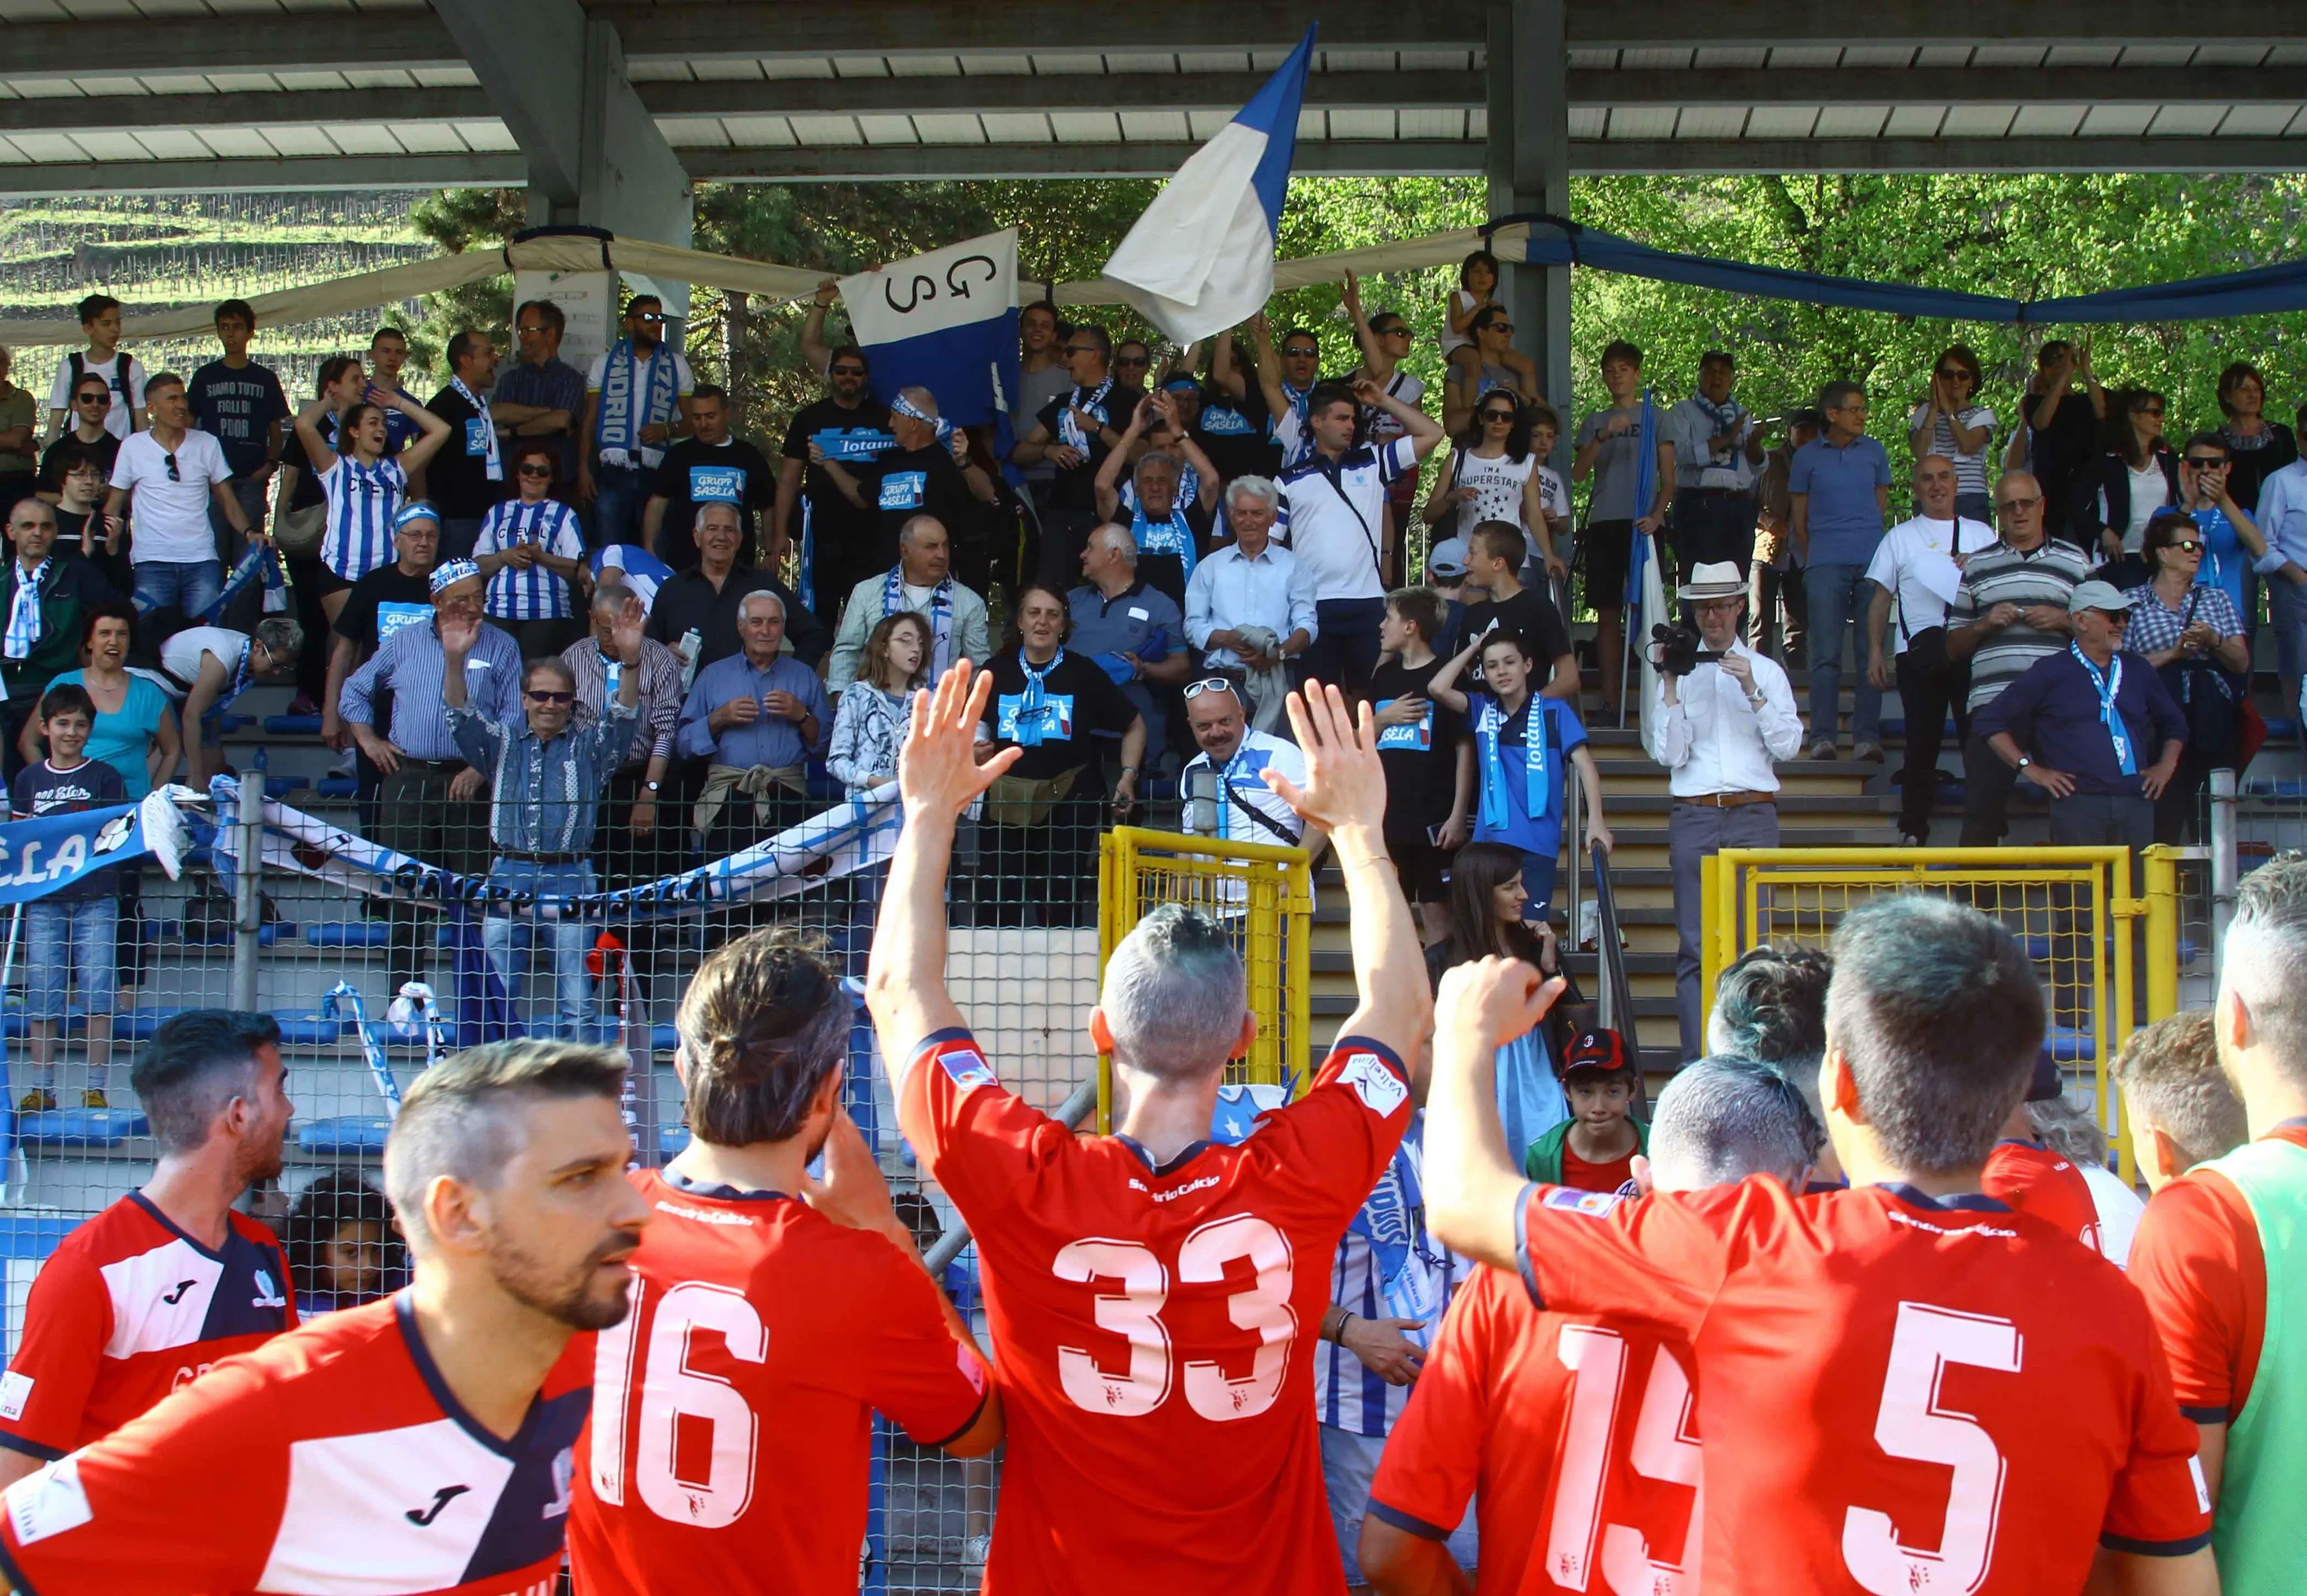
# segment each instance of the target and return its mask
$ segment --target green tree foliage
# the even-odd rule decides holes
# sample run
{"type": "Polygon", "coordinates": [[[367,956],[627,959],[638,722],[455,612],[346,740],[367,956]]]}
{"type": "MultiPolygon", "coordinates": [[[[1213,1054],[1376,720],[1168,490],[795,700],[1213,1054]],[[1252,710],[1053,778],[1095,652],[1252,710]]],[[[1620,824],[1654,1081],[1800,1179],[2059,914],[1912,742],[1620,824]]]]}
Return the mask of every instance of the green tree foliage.
{"type": "MultiPolygon", "coordinates": [[[[411,363],[444,382],[449,373],[444,352],[450,339],[466,327],[488,331],[502,349],[510,351],[513,278],[507,272],[427,296],[422,322],[404,328],[411,343],[411,363]]],[[[411,223],[421,235],[449,253],[463,253],[467,248],[500,246],[527,224],[524,192],[514,189],[449,189],[426,197],[411,209],[411,223]]]]}

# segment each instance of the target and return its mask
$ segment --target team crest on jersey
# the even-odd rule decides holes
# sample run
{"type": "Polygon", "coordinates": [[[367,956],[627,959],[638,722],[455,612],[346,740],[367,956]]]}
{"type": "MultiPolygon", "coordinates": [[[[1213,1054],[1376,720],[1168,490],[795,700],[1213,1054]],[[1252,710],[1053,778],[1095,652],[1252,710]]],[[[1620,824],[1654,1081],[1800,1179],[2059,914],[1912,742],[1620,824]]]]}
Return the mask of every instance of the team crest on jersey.
{"type": "Polygon", "coordinates": [[[1606,1215],[1629,1195],[1623,1190],[1606,1192],[1583,1191],[1565,1188],[1553,1188],[1545,1192],[1541,1203],[1546,1207],[1596,1218],[1606,1215]]]}
{"type": "Polygon", "coordinates": [[[0,1373],[0,1419],[13,1420],[21,1418],[34,1387],[34,1378],[14,1370],[0,1373]]]}
{"type": "Polygon", "coordinates": [[[1381,1118],[1387,1118],[1408,1099],[1409,1088],[1394,1068],[1376,1054],[1364,1052],[1351,1055],[1340,1072],[1340,1080],[1352,1088],[1368,1108],[1381,1118]]]}
{"type": "Polygon", "coordinates": [[[279,1291],[268,1271],[259,1268],[253,1272],[258,1294],[252,1300],[252,1306],[260,1309],[279,1309],[286,1306],[286,1299],[279,1291]]]}
{"type": "Polygon", "coordinates": [[[979,1086],[996,1084],[998,1077],[981,1052],[974,1048],[964,1046],[940,1051],[938,1061],[952,1079],[958,1093],[965,1095],[979,1086]]]}

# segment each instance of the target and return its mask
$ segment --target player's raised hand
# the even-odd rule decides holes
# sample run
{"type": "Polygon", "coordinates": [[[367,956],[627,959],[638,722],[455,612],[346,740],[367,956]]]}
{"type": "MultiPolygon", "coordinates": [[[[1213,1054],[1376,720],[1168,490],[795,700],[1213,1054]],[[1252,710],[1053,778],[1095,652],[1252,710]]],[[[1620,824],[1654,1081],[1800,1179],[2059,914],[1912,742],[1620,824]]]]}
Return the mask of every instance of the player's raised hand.
{"type": "Polygon", "coordinates": [[[1334,835],[1346,828],[1362,828],[1373,832],[1382,831],[1386,799],[1385,771],[1376,751],[1377,734],[1371,708],[1366,701],[1359,706],[1359,720],[1338,687],[1308,681],[1302,691],[1290,693],[1284,704],[1308,768],[1308,782],[1303,787],[1269,768],[1264,777],[1301,819],[1334,835]]]}
{"type": "Polygon", "coordinates": [[[902,802],[909,814],[957,815],[1022,755],[1019,748],[1005,749],[980,765],[975,754],[979,731],[993,688],[992,679],[965,658],[956,662],[932,687],[917,691],[899,766],[898,783],[902,802]]]}
{"type": "Polygon", "coordinates": [[[1501,1046],[1532,1031],[1566,989],[1562,977],[1548,978],[1537,967],[1523,961],[1491,956],[1453,967],[1445,974],[1435,1000],[1437,1013],[1446,1026],[1476,1028],[1488,1048],[1501,1046]]]}

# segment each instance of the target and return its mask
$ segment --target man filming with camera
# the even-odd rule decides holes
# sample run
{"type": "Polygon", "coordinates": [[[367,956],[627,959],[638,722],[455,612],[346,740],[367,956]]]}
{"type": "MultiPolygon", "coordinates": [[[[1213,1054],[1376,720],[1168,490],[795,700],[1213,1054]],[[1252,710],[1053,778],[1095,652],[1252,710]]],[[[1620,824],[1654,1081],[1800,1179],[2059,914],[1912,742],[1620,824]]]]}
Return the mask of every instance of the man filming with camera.
{"type": "Polygon", "coordinates": [[[1695,1060],[1705,1051],[1700,998],[1701,860],[1724,847],[1773,847],[1779,843],[1774,761],[1796,756],[1803,732],[1789,680],[1780,665],[1756,654],[1739,639],[1747,586],[1734,562],[1699,563],[1677,595],[1687,605],[1697,630],[1654,628],[1651,656],[1660,673],[1645,713],[1656,757],[1668,768],[1672,798],[1668,832],[1677,940],[1677,1002],[1683,1060],[1695,1060]]]}

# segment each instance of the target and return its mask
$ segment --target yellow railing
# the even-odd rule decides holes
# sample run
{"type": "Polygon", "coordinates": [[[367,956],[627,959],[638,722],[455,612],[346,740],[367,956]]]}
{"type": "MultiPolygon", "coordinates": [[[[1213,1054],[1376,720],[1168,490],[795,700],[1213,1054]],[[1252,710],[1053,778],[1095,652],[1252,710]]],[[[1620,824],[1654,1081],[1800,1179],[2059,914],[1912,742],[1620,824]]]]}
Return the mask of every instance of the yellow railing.
{"type": "MultiPolygon", "coordinates": [[[[1301,1093],[1307,1084],[1310,1050],[1309,963],[1311,903],[1308,854],[1304,848],[1214,839],[1136,828],[1119,828],[1100,837],[1100,973],[1119,940],[1155,905],[1174,901],[1205,910],[1231,928],[1246,967],[1248,1003],[1258,1020],[1258,1035],[1246,1058],[1229,1066],[1228,1079],[1268,1084],[1291,1083],[1301,1093]]],[[[1112,1091],[1111,1058],[1102,1053],[1099,1062],[1098,1127],[1111,1130],[1112,1091]]]]}
{"type": "Polygon", "coordinates": [[[2132,897],[2131,855],[2120,846],[1727,850],[1702,861],[1702,997],[1710,1012],[1716,980],[1747,948],[1769,942],[1825,945],[1844,913],[1865,897],[1882,892],[1918,891],[1955,897],[2001,919],[2020,937],[2045,978],[2054,1055],[2064,1068],[2087,1067],[2100,1117],[2119,1148],[2125,1179],[2136,1176],[2128,1129],[2107,1081],[2108,1066],[2136,1025],[2176,1012],[2178,997],[2180,916],[2175,855],[2160,845],[2145,850],[2142,895],[2132,897]],[[2144,989],[2145,1016],[2135,1014],[2134,991],[2144,989]],[[2133,927],[2143,926],[2143,948],[2134,954],[2133,927]],[[2133,957],[2145,959],[2142,982],[2133,957]]]}

